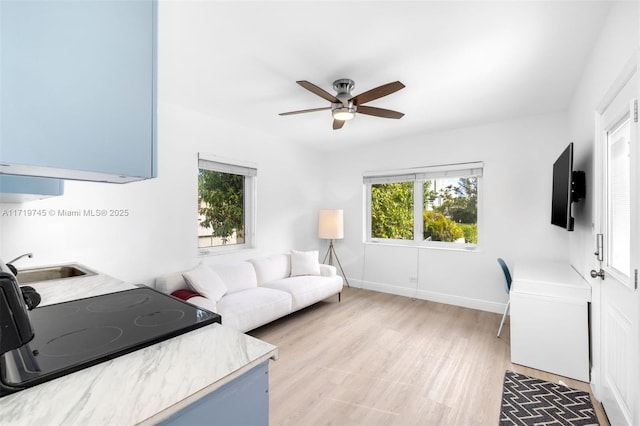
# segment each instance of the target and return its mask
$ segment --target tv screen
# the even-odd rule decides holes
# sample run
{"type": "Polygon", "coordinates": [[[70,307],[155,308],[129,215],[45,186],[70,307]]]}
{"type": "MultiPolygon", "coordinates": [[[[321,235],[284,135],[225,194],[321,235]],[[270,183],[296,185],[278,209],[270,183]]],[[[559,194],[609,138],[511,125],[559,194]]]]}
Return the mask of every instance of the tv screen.
{"type": "Polygon", "coordinates": [[[552,211],[551,218],[551,223],[564,228],[570,231],[573,230],[573,224],[574,220],[571,216],[571,189],[573,156],[573,143],[570,143],[558,158],[553,165],[552,211]]]}
{"type": "Polygon", "coordinates": [[[552,204],[551,221],[552,224],[564,228],[569,231],[573,231],[574,227],[574,219],[572,216],[572,202],[576,202],[584,198],[585,194],[585,179],[584,172],[580,171],[573,171],[573,143],[570,143],[554,163],[553,170],[552,204]]]}

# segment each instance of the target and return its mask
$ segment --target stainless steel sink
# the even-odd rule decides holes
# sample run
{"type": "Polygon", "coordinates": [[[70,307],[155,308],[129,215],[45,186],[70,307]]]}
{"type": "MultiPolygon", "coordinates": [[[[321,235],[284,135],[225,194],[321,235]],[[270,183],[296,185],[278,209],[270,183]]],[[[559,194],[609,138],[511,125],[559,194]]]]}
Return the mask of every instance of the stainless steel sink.
{"type": "Polygon", "coordinates": [[[97,275],[97,273],[87,268],[77,264],[66,264],[64,265],[60,265],[22,270],[18,270],[17,279],[21,285],[29,283],[77,277],[95,275],[97,275]]]}

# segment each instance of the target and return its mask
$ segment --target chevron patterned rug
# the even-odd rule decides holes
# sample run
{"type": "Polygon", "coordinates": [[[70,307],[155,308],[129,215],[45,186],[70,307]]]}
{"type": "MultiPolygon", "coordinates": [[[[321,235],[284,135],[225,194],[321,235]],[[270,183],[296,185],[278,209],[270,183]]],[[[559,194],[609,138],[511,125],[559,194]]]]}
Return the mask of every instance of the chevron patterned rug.
{"type": "Polygon", "coordinates": [[[573,389],[562,385],[541,380],[507,370],[505,374],[500,419],[500,426],[513,425],[563,425],[578,425],[582,426],[593,425],[599,425],[590,397],[589,393],[573,389]]]}

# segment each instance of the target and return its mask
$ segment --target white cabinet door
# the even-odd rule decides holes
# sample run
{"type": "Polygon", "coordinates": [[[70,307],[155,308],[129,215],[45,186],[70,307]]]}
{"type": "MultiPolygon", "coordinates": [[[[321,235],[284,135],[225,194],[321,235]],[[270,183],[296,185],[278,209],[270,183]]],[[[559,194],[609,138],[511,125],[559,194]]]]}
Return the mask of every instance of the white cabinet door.
{"type": "Polygon", "coordinates": [[[123,182],[153,177],[156,173],[155,126],[155,83],[156,3],[152,0],[120,1],[95,0],[91,1],[25,1],[3,0],[0,4],[1,51],[0,172],[75,179],[123,182]]]}
{"type": "Polygon", "coordinates": [[[591,300],[591,288],[569,263],[542,261],[518,262],[513,269],[513,281],[510,293],[511,313],[511,362],[550,372],[582,381],[589,381],[590,376],[588,304],[591,300]]]}
{"type": "Polygon", "coordinates": [[[268,365],[269,361],[265,361],[212,393],[204,396],[162,421],[158,422],[150,421],[161,426],[184,425],[202,425],[221,426],[238,425],[267,426],[269,422],[269,390],[268,365]]]}

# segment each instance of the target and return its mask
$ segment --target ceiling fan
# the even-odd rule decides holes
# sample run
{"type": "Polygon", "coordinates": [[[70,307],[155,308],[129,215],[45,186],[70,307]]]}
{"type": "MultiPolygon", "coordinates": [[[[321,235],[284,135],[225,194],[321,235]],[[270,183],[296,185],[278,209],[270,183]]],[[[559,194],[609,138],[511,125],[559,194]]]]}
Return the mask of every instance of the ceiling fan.
{"type": "Polygon", "coordinates": [[[349,79],[339,79],[333,82],[333,88],[338,93],[334,96],[321,88],[305,80],[297,81],[299,85],[326,100],[331,101],[331,106],[327,107],[317,108],[280,113],[281,116],[312,112],[327,110],[331,110],[333,118],[333,130],[342,128],[345,122],[353,118],[357,113],[386,118],[399,119],[403,117],[403,113],[391,110],[363,105],[366,103],[393,93],[405,87],[400,81],[391,82],[354,96],[351,93],[355,85],[354,81],[349,79]]]}

